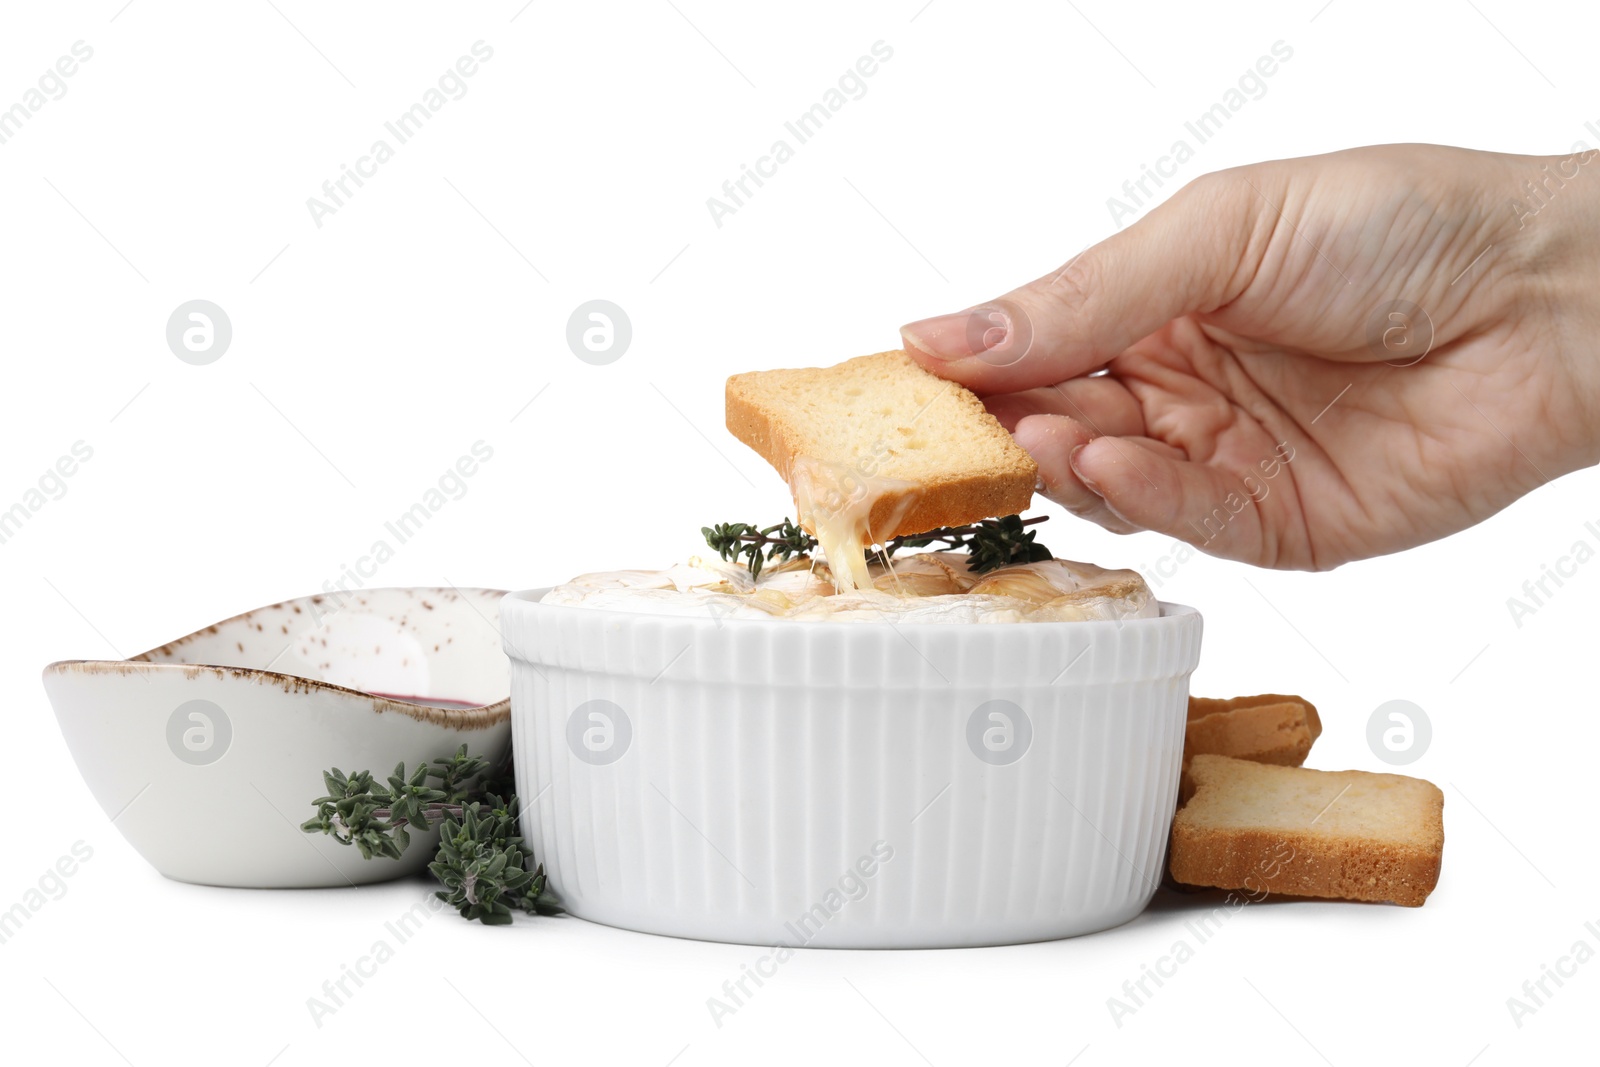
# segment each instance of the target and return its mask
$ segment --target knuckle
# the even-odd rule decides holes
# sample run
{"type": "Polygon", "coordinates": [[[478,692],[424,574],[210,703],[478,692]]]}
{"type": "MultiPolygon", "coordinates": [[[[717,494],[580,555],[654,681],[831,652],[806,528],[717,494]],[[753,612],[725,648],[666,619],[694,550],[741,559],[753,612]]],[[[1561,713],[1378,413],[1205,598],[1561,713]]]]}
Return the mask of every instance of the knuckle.
{"type": "Polygon", "coordinates": [[[1101,274],[1100,257],[1103,253],[1099,246],[1086,250],[1069,260],[1052,275],[1041,294],[1044,304],[1053,307],[1064,307],[1081,310],[1091,303],[1098,288],[1095,281],[1101,274]]]}

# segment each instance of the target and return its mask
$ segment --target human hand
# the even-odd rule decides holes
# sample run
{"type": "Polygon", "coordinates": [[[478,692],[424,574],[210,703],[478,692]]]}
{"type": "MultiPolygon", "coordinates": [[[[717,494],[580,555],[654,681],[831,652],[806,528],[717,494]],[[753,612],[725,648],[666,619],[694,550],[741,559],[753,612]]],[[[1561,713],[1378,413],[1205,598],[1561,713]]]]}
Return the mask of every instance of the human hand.
{"type": "Polygon", "coordinates": [[[1159,530],[1215,555],[1269,567],[1320,569],[1425,543],[1473,525],[1553,478],[1600,460],[1600,150],[1557,157],[1513,156],[1426,145],[1396,145],[1252,165],[1203,176],[1126,230],[1090,248],[1057,271],[977,309],[915,322],[901,329],[906,350],[928,370],[972,388],[1038,463],[1045,495],[1116,532],[1159,530]]]}

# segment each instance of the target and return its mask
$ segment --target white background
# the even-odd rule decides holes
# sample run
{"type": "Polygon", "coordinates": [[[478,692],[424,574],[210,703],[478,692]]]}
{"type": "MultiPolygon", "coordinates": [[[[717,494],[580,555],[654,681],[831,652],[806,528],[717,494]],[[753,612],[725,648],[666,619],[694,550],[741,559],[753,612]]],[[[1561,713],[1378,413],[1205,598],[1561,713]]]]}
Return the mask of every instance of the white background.
{"type": "MultiPolygon", "coordinates": [[[[81,784],[37,679],[48,660],[128,656],[241,610],[321,589],[480,439],[494,457],[371,584],[533,587],[607,565],[659,566],[697,551],[702,523],[775,520],[789,509],[782,482],[722,429],[722,378],[738,370],[823,363],[895,346],[901,322],[970,305],[1045,272],[1114,228],[1105,203],[1281,39],[1294,56],[1183,171],[1408,139],[1540,154],[1566,151],[1600,115],[1593,12],[1528,2],[1178,4],[905,2],[768,7],[683,0],[615,4],[339,5],[101,0],[0,14],[0,107],[11,105],[79,39],[94,56],[0,151],[0,286],[7,398],[0,438],[0,507],[11,506],[79,439],[94,455],[0,552],[4,580],[9,838],[0,861],[0,909],[12,905],[79,839],[94,855],[0,952],[0,1029],[13,1062],[305,1064],[402,1049],[423,1061],[680,1063],[1074,1063],[1196,1062],[1504,1064],[1591,1058],[1600,962],[1587,965],[1518,1029],[1505,1002],[1600,920],[1593,832],[1595,600],[1600,564],[1583,570],[1519,628],[1505,602],[1600,521],[1594,470],[1565,478],[1449,541],[1323,574],[1273,574],[1199,557],[1159,589],[1207,616],[1197,693],[1305,692],[1327,723],[1310,765],[1386,770],[1365,744],[1366,718],[1383,700],[1415,700],[1433,720],[1433,746],[1410,770],[1445,789],[1448,846],[1440,885],[1424,909],[1282,901],[1246,908],[1137,1014],[1114,1025],[1105,1001],[1180,938],[1193,905],[1166,893],[1135,923],[1097,936],[1014,948],[920,953],[803,952],[720,1029],[705,1004],[756,950],[636,935],[557,917],[491,930],[441,915],[320,1029],[305,1002],[426,890],[423,883],[281,893],[196,888],[163,880],[128,847],[81,784]],[[305,203],[481,38],[495,53],[452,101],[319,230],[305,203]],[[719,229],[704,204],[881,39],[894,55],[818,136],[719,229]],[[233,321],[233,346],[209,367],[180,363],[163,338],[171,310],[195,297],[218,302],[233,321]],[[615,300],[632,317],[633,345],[609,367],[581,363],[564,343],[568,314],[591,298],[615,300]]],[[[1170,539],[1110,536],[1049,508],[1045,539],[1060,555],[1152,569],[1170,539]]]]}

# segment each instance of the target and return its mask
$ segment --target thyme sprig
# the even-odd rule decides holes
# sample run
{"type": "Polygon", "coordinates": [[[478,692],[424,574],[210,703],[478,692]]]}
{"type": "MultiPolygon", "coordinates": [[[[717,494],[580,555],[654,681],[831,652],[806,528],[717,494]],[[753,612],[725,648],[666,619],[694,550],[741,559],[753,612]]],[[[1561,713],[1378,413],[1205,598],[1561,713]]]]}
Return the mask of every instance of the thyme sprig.
{"type": "Polygon", "coordinates": [[[709,546],[718,552],[722,559],[730,562],[744,556],[753,578],[758,577],[765,561],[774,559],[785,560],[806,554],[817,546],[817,541],[791,520],[786,517],[781,523],[763,528],[744,523],[723,523],[701,529],[709,546]]]}
{"type": "Polygon", "coordinates": [[[455,908],[465,918],[492,926],[512,923],[513,909],[543,914],[557,910],[551,901],[544,900],[545,876],[541,865],[530,872],[519,833],[515,796],[504,802],[498,797],[467,803],[459,819],[454,815],[445,815],[437,856],[429,865],[429,871],[447,888],[435,894],[455,908]]]}
{"type": "MultiPolygon", "coordinates": [[[[903,548],[925,548],[936,544],[951,550],[965,550],[969,554],[968,569],[981,574],[1011,564],[1033,562],[1054,558],[1048,548],[1035,540],[1037,532],[1026,528],[1047,520],[1050,516],[1037,516],[1026,519],[1012,515],[964,526],[944,527],[914,535],[897,537],[870,550],[884,559],[903,548]]],[[[707,543],[725,561],[745,560],[753,578],[758,578],[766,561],[803,556],[818,546],[816,539],[787,517],[781,523],[763,528],[747,523],[723,523],[701,528],[707,543]]]]}
{"type": "Polygon", "coordinates": [[[510,923],[513,909],[544,914],[556,910],[545,895],[545,877],[541,866],[531,871],[522,848],[509,765],[495,766],[461,746],[453,756],[419,763],[409,775],[403,762],[382,784],[367,770],[348,775],[336,768],[323,773],[327,794],[312,801],[318,815],[301,825],[303,832],[327,834],[343,844],[356,846],[364,859],[398,859],[410,845],[409,829],[430,830],[436,823],[441,825],[440,845],[428,869],[446,889],[435,894],[466,917],[491,925],[510,923]]]}

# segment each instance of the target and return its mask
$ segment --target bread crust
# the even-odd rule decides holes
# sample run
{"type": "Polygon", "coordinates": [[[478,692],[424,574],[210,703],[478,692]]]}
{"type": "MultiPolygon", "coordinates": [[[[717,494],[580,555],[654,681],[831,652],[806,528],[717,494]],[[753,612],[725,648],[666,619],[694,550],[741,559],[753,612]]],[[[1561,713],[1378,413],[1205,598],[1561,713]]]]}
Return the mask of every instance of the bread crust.
{"type": "Polygon", "coordinates": [[[1290,702],[1306,707],[1309,721],[1315,722],[1319,735],[1321,730],[1320,719],[1315,705],[1302,696],[1270,693],[1229,698],[1213,698],[1190,696],[1188,704],[1188,719],[1192,721],[1211,714],[1246,708],[1290,702]]]}
{"type": "MultiPolygon", "coordinates": [[[[986,518],[1023,512],[1031,503],[1037,476],[1036,463],[1022,450],[1013,444],[1003,467],[962,475],[948,475],[923,482],[913,489],[886,487],[873,503],[868,519],[873,538],[880,542],[899,536],[917,534],[945,526],[960,526],[986,518]]],[[[768,461],[791,486],[793,470],[805,433],[783,409],[764,403],[746,386],[765,371],[731,376],[726,385],[726,424],[731,433],[768,461]]],[[[976,418],[985,420],[1009,441],[1009,436],[973,393],[954,383],[940,381],[941,387],[976,418]]],[[[896,357],[915,367],[903,352],[894,350],[861,359],[879,359],[896,357]]]]}
{"type": "Polygon", "coordinates": [[[1437,884],[1442,864],[1442,852],[1429,852],[1379,843],[1339,844],[1314,833],[1282,833],[1264,830],[1210,831],[1175,822],[1169,871],[1176,881],[1190,885],[1283,895],[1391,903],[1409,907],[1420,907],[1437,884]]]}
{"type": "Polygon", "coordinates": [[[1285,766],[1299,766],[1304,762],[1322,729],[1321,721],[1314,706],[1302,698],[1275,694],[1225,699],[1190,697],[1184,753],[1185,762],[1197,754],[1214,754],[1285,766]]]}

